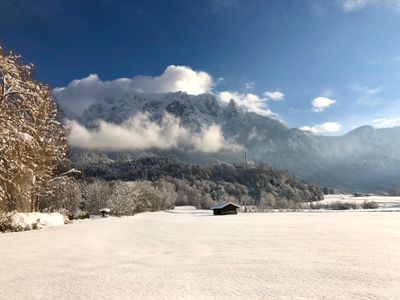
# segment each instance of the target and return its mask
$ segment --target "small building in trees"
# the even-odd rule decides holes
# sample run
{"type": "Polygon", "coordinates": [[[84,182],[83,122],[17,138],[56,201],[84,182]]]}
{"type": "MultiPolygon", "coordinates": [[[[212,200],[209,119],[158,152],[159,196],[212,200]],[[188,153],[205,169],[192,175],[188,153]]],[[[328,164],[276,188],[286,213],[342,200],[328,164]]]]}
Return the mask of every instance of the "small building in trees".
{"type": "Polygon", "coordinates": [[[237,169],[252,169],[256,167],[254,161],[249,161],[247,158],[247,151],[244,156],[244,161],[243,163],[239,163],[233,164],[237,169]]]}
{"type": "Polygon", "coordinates": [[[237,210],[240,206],[231,202],[226,202],[228,203],[218,203],[212,206],[211,209],[213,210],[213,214],[216,215],[222,215],[237,214],[237,210]]]}
{"type": "Polygon", "coordinates": [[[82,176],[82,172],[74,168],[71,169],[65,172],[58,175],[58,177],[66,176],[68,177],[72,177],[76,179],[81,178],[82,176]]]}

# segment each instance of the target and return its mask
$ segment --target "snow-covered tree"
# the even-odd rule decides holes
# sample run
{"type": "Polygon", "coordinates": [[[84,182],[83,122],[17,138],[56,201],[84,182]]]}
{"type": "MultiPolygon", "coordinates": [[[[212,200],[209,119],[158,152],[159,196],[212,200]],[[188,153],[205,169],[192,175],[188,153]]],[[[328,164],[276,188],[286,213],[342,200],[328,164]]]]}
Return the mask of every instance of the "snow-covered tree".
{"type": "Polygon", "coordinates": [[[81,183],[78,179],[82,176],[81,172],[75,169],[70,169],[70,170],[54,177],[47,182],[45,194],[40,197],[39,210],[58,211],[62,211],[72,216],[76,215],[80,210],[85,208],[85,199],[81,183]]]}
{"type": "Polygon", "coordinates": [[[125,182],[120,180],[114,181],[108,181],[96,179],[92,179],[84,184],[84,188],[87,199],[87,207],[89,212],[94,214],[99,213],[100,208],[109,208],[114,215],[132,215],[136,213],[147,211],[155,211],[169,209],[173,208],[175,204],[177,195],[175,191],[175,186],[171,183],[163,179],[158,180],[154,182],[148,181],[131,181],[125,182]]]}
{"type": "Polygon", "coordinates": [[[58,120],[58,111],[52,95],[50,87],[33,79],[33,65],[22,65],[21,57],[0,47],[0,210],[34,211],[38,208],[40,197],[48,180],[52,177],[55,169],[66,158],[67,146],[64,128],[58,120]]]}

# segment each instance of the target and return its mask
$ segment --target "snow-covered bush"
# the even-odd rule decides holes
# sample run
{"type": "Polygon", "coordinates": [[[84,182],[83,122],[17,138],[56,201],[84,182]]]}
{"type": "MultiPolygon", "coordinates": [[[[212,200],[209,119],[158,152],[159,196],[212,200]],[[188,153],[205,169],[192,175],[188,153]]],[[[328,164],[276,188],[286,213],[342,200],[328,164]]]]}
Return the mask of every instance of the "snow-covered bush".
{"type": "Polygon", "coordinates": [[[327,209],[336,210],[344,210],[353,209],[357,209],[357,207],[356,203],[352,202],[346,202],[336,201],[334,202],[333,202],[328,205],[330,207],[327,209]]]}
{"type": "Polygon", "coordinates": [[[20,231],[26,230],[25,229],[25,227],[23,227],[18,224],[14,223],[14,216],[19,213],[15,212],[8,212],[6,213],[0,213],[0,232],[20,231]]]}
{"type": "Polygon", "coordinates": [[[362,208],[365,209],[375,209],[379,208],[379,204],[377,202],[373,201],[364,201],[362,205],[362,208]]]}
{"type": "Polygon", "coordinates": [[[69,213],[67,216],[69,220],[75,220],[86,219],[90,218],[90,216],[89,212],[80,210],[79,210],[74,213],[69,213]]]}
{"type": "Polygon", "coordinates": [[[27,230],[38,229],[45,227],[60,226],[65,224],[65,218],[62,214],[58,213],[20,213],[13,211],[14,212],[0,213],[0,232],[21,231],[27,230]]]}

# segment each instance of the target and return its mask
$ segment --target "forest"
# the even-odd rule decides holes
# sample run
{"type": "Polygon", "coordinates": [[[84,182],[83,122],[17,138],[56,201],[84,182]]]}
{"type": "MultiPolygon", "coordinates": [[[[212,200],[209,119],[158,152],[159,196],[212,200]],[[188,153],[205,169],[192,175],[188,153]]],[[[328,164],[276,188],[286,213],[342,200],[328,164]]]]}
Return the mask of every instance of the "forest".
{"type": "Polygon", "coordinates": [[[271,168],[263,164],[255,166],[243,164],[235,165],[224,163],[208,166],[201,166],[185,163],[174,159],[158,157],[147,157],[127,162],[116,162],[89,164],[79,166],[85,177],[95,181],[101,178],[106,182],[120,180],[127,182],[149,181],[154,182],[163,181],[173,185],[176,192],[176,198],[174,202],[178,205],[193,205],[200,208],[208,208],[215,202],[224,202],[229,201],[244,205],[256,206],[262,208],[300,208],[303,202],[315,201],[323,199],[323,191],[318,187],[300,180],[283,171],[271,168]]]}

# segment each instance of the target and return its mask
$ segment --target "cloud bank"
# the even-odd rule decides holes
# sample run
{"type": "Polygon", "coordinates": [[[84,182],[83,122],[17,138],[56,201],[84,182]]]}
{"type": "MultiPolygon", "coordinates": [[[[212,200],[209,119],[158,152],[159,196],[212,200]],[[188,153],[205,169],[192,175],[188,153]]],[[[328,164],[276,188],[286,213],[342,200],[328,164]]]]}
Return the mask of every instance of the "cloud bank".
{"type": "Polygon", "coordinates": [[[179,119],[166,113],[160,123],[152,122],[147,115],[137,115],[132,117],[119,125],[100,120],[96,129],[89,129],[80,124],[75,120],[67,122],[69,133],[68,141],[71,146],[80,148],[112,150],[143,150],[153,148],[165,149],[180,148],[185,148],[189,150],[211,153],[226,149],[237,151],[242,149],[242,147],[231,141],[226,140],[223,135],[220,126],[213,124],[199,132],[195,132],[181,126],[179,119]]]}
{"type": "Polygon", "coordinates": [[[336,100],[328,98],[329,97],[316,97],[318,98],[314,98],[311,102],[312,106],[312,111],[317,112],[321,112],[325,110],[327,108],[337,102],[336,101],[336,100]]]}
{"type": "Polygon", "coordinates": [[[218,97],[221,102],[225,103],[229,103],[232,98],[240,107],[246,108],[245,109],[250,112],[253,112],[260,115],[270,117],[274,117],[279,119],[279,115],[273,112],[269,109],[267,105],[268,101],[272,100],[276,101],[280,101],[284,99],[283,93],[279,92],[265,92],[262,97],[252,93],[242,93],[231,91],[223,91],[218,93],[218,97]]]}
{"type": "Polygon", "coordinates": [[[153,93],[159,93],[183,91],[195,95],[210,92],[214,84],[213,79],[208,73],[201,71],[195,71],[186,66],[181,66],[169,65],[160,76],[150,77],[152,76],[138,76],[131,78],[121,78],[110,81],[102,81],[97,74],[92,74],[85,78],[73,80],[68,86],[54,89],[53,93],[59,103],[62,107],[75,114],[79,115],[90,105],[96,102],[99,97],[103,97],[112,96],[116,97],[136,92],[153,93]]]}
{"type": "Polygon", "coordinates": [[[301,130],[308,131],[312,132],[316,134],[329,133],[334,133],[339,132],[342,130],[343,126],[340,124],[336,122],[326,122],[321,124],[320,124],[310,127],[312,126],[304,126],[300,128],[301,130]]]}

